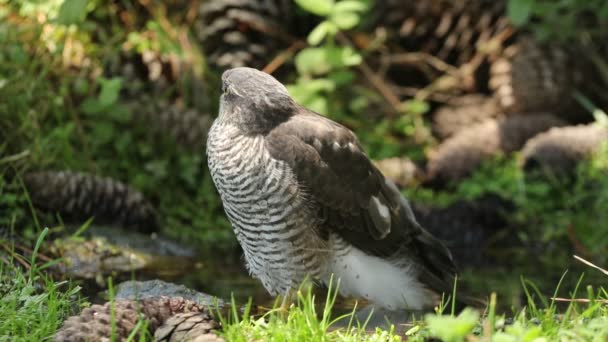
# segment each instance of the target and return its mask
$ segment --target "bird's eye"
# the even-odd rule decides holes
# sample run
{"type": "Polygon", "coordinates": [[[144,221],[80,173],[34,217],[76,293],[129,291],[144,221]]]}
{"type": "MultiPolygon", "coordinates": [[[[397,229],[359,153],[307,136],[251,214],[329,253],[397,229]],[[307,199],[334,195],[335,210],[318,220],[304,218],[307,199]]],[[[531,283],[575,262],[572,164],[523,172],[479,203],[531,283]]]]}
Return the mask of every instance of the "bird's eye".
{"type": "Polygon", "coordinates": [[[222,89],[221,87],[222,93],[226,93],[228,89],[227,85],[225,84],[227,83],[222,83],[222,89]]]}

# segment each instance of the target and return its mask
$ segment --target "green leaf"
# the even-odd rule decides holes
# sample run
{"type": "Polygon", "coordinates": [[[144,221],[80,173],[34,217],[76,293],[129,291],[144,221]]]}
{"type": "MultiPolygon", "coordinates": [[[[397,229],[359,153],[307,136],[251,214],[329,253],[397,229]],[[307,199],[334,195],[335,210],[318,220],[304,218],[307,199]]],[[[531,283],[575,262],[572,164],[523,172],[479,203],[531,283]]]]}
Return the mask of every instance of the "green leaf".
{"type": "Polygon", "coordinates": [[[117,101],[119,94],[121,88],[122,82],[121,78],[114,78],[110,79],[100,79],[101,87],[101,91],[99,95],[99,101],[100,105],[106,107],[113,104],[117,101]]]}
{"type": "Polygon", "coordinates": [[[339,13],[335,13],[331,15],[331,20],[339,29],[344,30],[348,30],[353,28],[359,23],[360,19],[359,15],[354,12],[343,12],[339,13]]]}
{"type": "Polygon", "coordinates": [[[294,0],[300,7],[308,12],[312,13],[319,16],[328,16],[332,11],[334,4],[334,0],[294,0]]]}
{"type": "Polygon", "coordinates": [[[429,111],[430,109],[429,104],[426,102],[419,100],[414,100],[409,100],[403,103],[406,112],[412,114],[423,114],[429,111]]]}
{"type": "Polygon", "coordinates": [[[329,114],[329,106],[328,99],[324,97],[320,96],[316,96],[312,98],[308,101],[308,102],[304,104],[305,106],[313,111],[326,116],[329,114]]]}
{"type": "Polygon", "coordinates": [[[528,22],[532,12],[533,6],[533,0],[509,0],[507,7],[507,14],[511,21],[515,26],[522,26],[528,22]]]}
{"type": "Polygon", "coordinates": [[[101,112],[105,107],[100,104],[97,98],[86,98],[82,103],[80,106],[83,112],[87,114],[96,114],[101,112]]]}
{"type": "Polygon", "coordinates": [[[99,146],[105,145],[114,139],[115,129],[114,125],[110,123],[101,121],[102,122],[96,122],[93,127],[93,131],[92,133],[94,142],[99,146]]]}
{"type": "Polygon", "coordinates": [[[470,334],[477,323],[479,316],[477,312],[469,308],[465,308],[457,317],[451,316],[428,315],[424,318],[432,335],[439,338],[444,341],[448,342],[463,341],[468,334],[470,334]]]}
{"type": "Polygon", "coordinates": [[[345,12],[363,12],[367,10],[368,8],[368,4],[362,1],[352,0],[344,0],[346,1],[341,1],[335,4],[334,8],[333,9],[334,14],[337,14],[345,12]]]}
{"type": "Polygon", "coordinates": [[[337,86],[340,86],[352,83],[355,77],[354,73],[348,70],[340,70],[338,71],[334,71],[330,73],[327,77],[333,81],[337,86]]]}
{"type": "Polygon", "coordinates": [[[302,50],[296,55],[295,60],[295,64],[299,74],[317,75],[325,73],[330,71],[332,66],[329,61],[325,48],[307,48],[302,50]]]}
{"type": "Polygon", "coordinates": [[[328,33],[328,27],[330,23],[326,21],[323,21],[312,30],[309,34],[307,38],[307,41],[309,44],[314,46],[319,44],[326,36],[328,33]]]}
{"type": "Polygon", "coordinates": [[[66,25],[77,24],[83,22],[86,17],[87,12],[86,8],[89,0],[64,0],[60,8],[57,19],[60,24],[66,25]]]}
{"type": "Polygon", "coordinates": [[[343,49],[342,54],[342,63],[346,66],[354,66],[359,65],[362,61],[362,57],[360,54],[350,47],[347,47],[343,49]]]}

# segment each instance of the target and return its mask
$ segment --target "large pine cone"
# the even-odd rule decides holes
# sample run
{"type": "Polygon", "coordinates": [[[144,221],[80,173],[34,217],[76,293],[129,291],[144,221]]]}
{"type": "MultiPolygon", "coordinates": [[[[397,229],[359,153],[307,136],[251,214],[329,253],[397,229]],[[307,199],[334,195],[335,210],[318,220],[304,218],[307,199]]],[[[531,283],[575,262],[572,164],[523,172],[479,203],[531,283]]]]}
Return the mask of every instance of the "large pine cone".
{"type": "Polygon", "coordinates": [[[123,99],[130,100],[139,98],[143,94],[151,94],[157,97],[177,98],[191,95],[188,91],[180,93],[180,86],[187,88],[192,88],[192,91],[201,92],[203,87],[202,80],[197,78],[194,74],[192,65],[187,61],[174,54],[165,54],[150,50],[139,53],[125,51],[115,56],[106,63],[104,73],[109,77],[121,77],[123,86],[121,90],[123,99]]]}
{"type": "Polygon", "coordinates": [[[288,31],[292,17],[294,3],[289,0],[205,0],[200,7],[200,18],[195,28],[195,32],[207,56],[209,65],[214,69],[223,70],[235,67],[246,66],[261,68],[273,58],[281,47],[285,46],[285,37],[280,36],[288,31]]]}
{"type": "Polygon", "coordinates": [[[412,161],[406,158],[394,157],[374,161],[375,166],[380,170],[385,177],[393,182],[400,187],[405,187],[414,183],[419,180],[422,176],[423,171],[412,161]]]}
{"type": "Polygon", "coordinates": [[[506,29],[510,27],[505,12],[505,0],[439,0],[417,1],[387,0],[389,1],[376,1],[374,14],[377,18],[377,24],[387,28],[392,37],[396,37],[404,50],[428,53],[452,65],[460,65],[470,61],[475,54],[476,50],[506,29]]]}
{"type": "Polygon", "coordinates": [[[571,121],[578,122],[591,120],[591,115],[580,117],[581,110],[576,105],[573,95],[574,91],[582,85],[586,73],[585,68],[579,62],[581,57],[563,46],[543,44],[531,37],[521,37],[516,44],[506,49],[502,57],[492,64],[490,86],[499,104],[508,113],[518,113],[561,110],[557,114],[571,121]]]}
{"type": "Polygon", "coordinates": [[[194,312],[179,313],[171,317],[160,327],[154,332],[154,341],[179,342],[221,342],[225,340],[212,331],[217,330],[219,326],[210,316],[208,313],[194,312]]]}
{"type": "Polygon", "coordinates": [[[141,231],[148,232],[158,230],[159,226],[154,208],[144,197],[143,194],[127,185],[111,178],[104,178],[90,174],[65,171],[55,172],[49,171],[27,173],[23,179],[35,207],[54,212],[60,212],[68,218],[84,220],[94,216],[97,221],[115,223],[134,227],[141,231]]]}
{"type": "Polygon", "coordinates": [[[514,210],[514,204],[496,195],[487,194],[473,201],[459,201],[443,208],[422,206],[418,204],[412,206],[417,219],[423,227],[446,243],[453,255],[458,267],[476,266],[489,263],[488,257],[492,250],[491,241],[504,232],[508,227],[507,215],[514,210]]]}
{"type": "Polygon", "coordinates": [[[205,145],[207,134],[213,122],[213,118],[210,114],[203,113],[193,108],[189,108],[184,106],[179,103],[171,103],[153,98],[149,96],[144,96],[139,99],[128,104],[131,107],[136,119],[145,123],[154,131],[160,135],[172,137],[179,145],[189,150],[201,152],[205,145]]]}
{"type": "Polygon", "coordinates": [[[501,153],[509,153],[518,150],[525,144],[527,140],[539,133],[547,130],[552,127],[566,125],[563,121],[551,115],[544,114],[513,116],[497,119],[491,119],[461,131],[445,141],[430,155],[427,167],[427,175],[432,183],[442,184],[457,181],[470,175],[484,161],[501,153]]]}
{"type": "Polygon", "coordinates": [[[141,319],[148,322],[147,329],[139,332],[138,337],[143,333],[151,334],[171,317],[179,313],[201,313],[201,317],[208,323],[207,334],[212,328],[217,330],[218,326],[204,310],[195,303],[178,297],[172,298],[160,297],[144,299],[138,301],[124,300],[117,300],[100,305],[94,305],[85,309],[77,316],[69,317],[55,336],[55,341],[94,341],[109,340],[112,334],[112,319],[114,319],[115,334],[116,339],[120,341],[126,340],[141,319]]]}
{"type": "Polygon", "coordinates": [[[454,98],[444,105],[440,107],[433,113],[432,120],[432,129],[434,134],[443,140],[472,125],[480,123],[490,118],[496,118],[502,115],[502,111],[496,102],[492,97],[480,94],[471,94],[454,98]]]}
{"type": "Polygon", "coordinates": [[[530,170],[539,168],[556,174],[565,175],[573,171],[577,164],[595,152],[601,147],[602,143],[608,143],[608,128],[595,124],[583,125],[554,128],[546,132],[539,134],[527,142],[522,151],[522,164],[525,169],[530,170]]]}

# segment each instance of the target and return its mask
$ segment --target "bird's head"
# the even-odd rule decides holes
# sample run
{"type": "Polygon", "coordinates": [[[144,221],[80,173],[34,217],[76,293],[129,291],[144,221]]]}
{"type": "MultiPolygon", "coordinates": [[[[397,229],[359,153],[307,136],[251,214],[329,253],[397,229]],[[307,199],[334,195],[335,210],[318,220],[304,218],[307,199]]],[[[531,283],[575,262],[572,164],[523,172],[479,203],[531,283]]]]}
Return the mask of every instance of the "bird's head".
{"type": "Polygon", "coordinates": [[[257,134],[263,134],[287,119],[297,111],[297,105],[288,93],[284,85],[268,74],[252,68],[239,67],[225,71],[222,76],[222,89],[223,93],[220,99],[220,120],[236,125],[246,133],[257,134]]]}

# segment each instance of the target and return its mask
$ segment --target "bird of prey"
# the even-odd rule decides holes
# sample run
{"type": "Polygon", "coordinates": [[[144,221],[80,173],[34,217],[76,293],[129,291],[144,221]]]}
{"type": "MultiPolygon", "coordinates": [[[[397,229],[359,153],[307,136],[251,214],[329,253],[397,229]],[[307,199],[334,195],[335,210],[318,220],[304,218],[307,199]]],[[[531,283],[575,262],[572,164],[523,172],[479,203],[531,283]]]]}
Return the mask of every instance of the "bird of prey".
{"type": "Polygon", "coordinates": [[[408,202],[391,181],[387,180],[368,158],[354,133],[347,128],[296,103],[282,84],[270,75],[252,68],[239,67],[223,72],[219,114],[208,134],[207,148],[208,166],[223,203],[225,212],[242,247],[249,271],[273,295],[285,295],[297,289],[306,276],[326,285],[331,277],[339,279],[340,294],[366,299],[383,308],[394,309],[425,310],[437,305],[443,293],[452,293],[456,271],[450,252],[446,247],[418,224],[408,202]]]}

